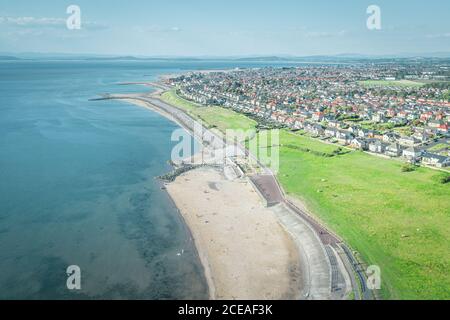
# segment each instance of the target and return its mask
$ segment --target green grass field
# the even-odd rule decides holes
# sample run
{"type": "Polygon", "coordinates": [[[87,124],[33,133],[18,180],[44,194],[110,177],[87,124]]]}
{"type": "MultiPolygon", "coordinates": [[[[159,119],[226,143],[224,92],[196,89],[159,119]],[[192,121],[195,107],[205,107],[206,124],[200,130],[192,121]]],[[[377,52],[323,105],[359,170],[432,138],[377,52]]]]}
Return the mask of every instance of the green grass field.
{"type": "Polygon", "coordinates": [[[407,80],[368,80],[364,81],[360,81],[359,83],[364,86],[369,87],[421,87],[425,85],[426,84],[418,82],[407,80]]]}
{"type": "Polygon", "coordinates": [[[164,93],[161,98],[165,101],[185,110],[194,118],[201,120],[205,123],[215,127],[224,134],[226,129],[242,129],[246,130],[255,128],[257,123],[256,122],[241,114],[235,112],[229,109],[225,109],[220,107],[212,106],[205,107],[186,100],[180,97],[173,90],[164,93]]]}
{"type": "MultiPolygon", "coordinates": [[[[422,167],[413,172],[403,173],[400,162],[382,159],[356,151],[343,155],[332,157],[324,157],[282,146],[280,150],[280,163],[279,180],[287,192],[302,199],[314,214],[329,226],[359,252],[366,263],[380,265],[382,276],[382,293],[385,298],[406,299],[433,299],[450,297],[450,275],[448,271],[450,267],[450,184],[440,184],[437,178],[441,173],[422,167]]],[[[309,149],[331,152],[334,147],[306,137],[299,136],[294,138],[299,145],[308,145],[309,149]]],[[[284,145],[287,138],[282,135],[280,141],[284,145]]],[[[289,144],[294,139],[289,137],[289,144]]]]}
{"type": "MultiPolygon", "coordinates": [[[[405,299],[450,299],[450,293],[450,204],[450,183],[442,184],[437,180],[443,173],[425,168],[419,168],[412,172],[401,172],[402,163],[398,161],[386,160],[357,151],[331,157],[320,156],[319,153],[331,153],[339,147],[282,130],[280,134],[280,168],[278,176],[281,183],[287,193],[302,199],[316,216],[344,239],[353,248],[359,252],[366,263],[380,266],[382,274],[382,294],[384,298],[405,299]]],[[[228,120],[233,128],[242,124],[245,130],[254,125],[249,119],[243,120],[240,115],[228,110],[219,108],[207,121],[223,128],[228,120]]],[[[184,100],[178,100],[173,92],[165,95],[164,99],[194,113],[204,115],[200,108],[184,100]]]]}

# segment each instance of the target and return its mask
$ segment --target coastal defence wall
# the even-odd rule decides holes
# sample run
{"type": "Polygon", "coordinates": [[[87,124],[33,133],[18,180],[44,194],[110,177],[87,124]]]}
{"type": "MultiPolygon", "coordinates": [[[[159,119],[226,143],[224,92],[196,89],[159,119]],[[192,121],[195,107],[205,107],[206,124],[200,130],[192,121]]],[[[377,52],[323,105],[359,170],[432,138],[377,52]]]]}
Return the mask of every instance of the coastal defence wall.
{"type": "Polygon", "coordinates": [[[277,217],[280,224],[291,236],[295,243],[299,252],[302,275],[301,297],[304,299],[320,300],[337,299],[341,299],[345,298],[351,288],[351,283],[341,270],[345,269],[336,256],[334,250],[330,247],[329,243],[335,243],[324,232],[318,233],[315,227],[298,213],[298,208],[291,207],[284,198],[282,192],[275,179],[272,175],[255,175],[248,178],[251,184],[265,206],[271,208],[277,217]]]}
{"type": "Polygon", "coordinates": [[[248,179],[265,206],[271,208],[276,215],[280,223],[291,236],[299,250],[299,254],[301,258],[302,282],[302,299],[345,299],[351,291],[356,282],[348,275],[349,270],[343,262],[337,242],[329,240],[338,240],[323,232],[319,233],[316,227],[311,225],[309,220],[298,212],[300,209],[290,206],[288,202],[283,199],[275,182],[266,176],[263,180],[260,176],[255,176],[248,179]]]}
{"type": "Polygon", "coordinates": [[[299,250],[303,284],[302,295],[303,299],[314,300],[327,300],[332,299],[331,290],[331,269],[324,248],[312,229],[308,227],[302,219],[283,204],[278,204],[272,208],[280,223],[291,236],[299,250]]]}

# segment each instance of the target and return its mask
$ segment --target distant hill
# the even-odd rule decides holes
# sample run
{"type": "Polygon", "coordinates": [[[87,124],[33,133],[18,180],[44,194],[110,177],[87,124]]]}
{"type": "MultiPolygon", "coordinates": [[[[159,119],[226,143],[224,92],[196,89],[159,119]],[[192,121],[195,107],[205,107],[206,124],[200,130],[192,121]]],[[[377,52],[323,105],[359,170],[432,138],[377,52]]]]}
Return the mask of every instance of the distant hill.
{"type": "Polygon", "coordinates": [[[288,61],[293,59],[288,57],[270,56],[261,56],[259,57],[251,57],[235,58],[231,58],[231,60],[244,61],[288,61]]]}
{"type": "Polygon", "coordinates": [[[88,57],[83,59],[86,60],[108,60],[106,61],[113,60],[122,60],[120,61],[127,60],[141,60],[144,58],[140,58],[132,56],[120,56],[116,57],[88,57]]]}
{"type": "Polygon", "coordinates": [[[98,61],[224,61],[247,62],[279,62],[328,63],[358,63],[370,61],[375,61],[379,63],[390,62],[410,61],[425,60],[450,60],[450,52],[440,52],[417,54],[412,54],[404,53],[393,55],[370,55],[354,53],[345,53],[333,55],[319,55],[299,56],[281,55],[227,56],[138,56],[126,55],[120,56],[108,55],[86,54],[50,53],[36,53],[30,52],[20,53],[0,52],[0,60],[4,61],[11,60],[75,60],[98,61]]]}

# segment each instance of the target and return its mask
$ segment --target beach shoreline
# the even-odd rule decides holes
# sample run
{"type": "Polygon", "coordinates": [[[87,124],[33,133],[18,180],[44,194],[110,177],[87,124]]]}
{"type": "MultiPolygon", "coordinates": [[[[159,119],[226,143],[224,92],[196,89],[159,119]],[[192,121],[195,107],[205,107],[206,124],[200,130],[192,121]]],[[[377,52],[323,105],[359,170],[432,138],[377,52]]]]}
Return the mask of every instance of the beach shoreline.
{"type": "Polygon", "coordinates": [[[175,203],[192,234],[205,274],[210,291],[210,299],[262,300],[273,299],[299,299],[301,279],[298,250],[289,235],[277,221],[277,217],[270,208],[266,208],[247,180],[229,180],[221,170],[206,167],[193,170],[181,175],[173,182],[166,184],[167,191],[175,203]]]}
{"type": "MultiPolygon", "coordinates": [[[[165,189],[177,208],[192,236],[208,287],[210,299],[301,299],[302,284],[298,249],[288,233],[279,223],[275,214],[268,208],[264,204],[247,179],[233,179],[228,181],[219,169],[206,167],[189,171],[177,177],[174,182],[164,183],[165,189]],[[218,192],[212,206],[215,210],[220,207],[221,212],[208,212],[211,208],[202,203],[204,197],[198,192],[199,188],[210,189],[211,180],[223,179],[232,190],[228,193],[218,192]],[[229,231],[223,227],[224,222],[231,221],[229,217],[234,217],[234,223],[229,228],[241,230],[232,238],[236,241],[230,242],[227,235],[229,231]],[[220,223],[211,229],[212,224],[202,225],[201,220],[205,215],[204,211],[209,213],[209,219],[220,217],[220,223]],[[241,205],[231,208],[226,205],[235,201],[236,194],[241,196],[241,205]],[[239,216],[242,212],[247,212],[250,223],[241,223],[239,216]],[[265,233],[255,234],[254,225],[265,225],[265,233]],[[263,250],[267,244],[267,234],[273,247],[269,250],[263,250]],[[251,245],[243,246],[239,243],[251,241],[251,245]],[[232,258],[224,256],[224,252],[232,253],[232,258]],[[254,222],[252,216],[259,217],[254,222]],[[252,212],[259,212],[259,215],[253,215],[252,212]],[[189,182],[196,183],[194,188],[189,182]],[[253,264],[253,269],[247,266],[253,264]],[[204,212],[198,216],[197,212],[204,212]],[[237,264],[239,261],[246,264],[237,264]]],[[[153,105],[140,99],[127,98],[123,101],[149,109],[173,121],[189,132],[190,128],[168,113],[153,105]]]]}
{"type": "MultiPolygon", "coordinates": [[[[94,100],[119,99],[151,110],[174,122],[184,129],[203,146],[197,154],[187,159],[173,163],[175,171],[167,176],[168,180],[164,187],[173,201],[192,236],[198,256],[203,268],[211,299],[261,299],[305,299],[310,300],[347,299],[357,285],[350,275],[354,272],[350,259],[345,256],[348,252],[340,240],[319,223],[306,213],[303,203],[299,207],[292,204],[280,185],[274,173],[256,160],[259,169],[243,173],[233,158],[248,154],[239,143],[237,150],[228,154],[229,147],[220,132],[216,133],[206,128],[184,110],[161,99],[161,94],[170,88],[162,89],[152,93],[107,95],[94,100]],[[231,238],[239,243],[245,243],[247,238],[241,238],[246,234],[253,236],[257,244],[265,243],[264,238],[256,235],[257,230],[249,231],[255,222],[240,223],[239,216],[234,216],[238,212],[243,211],[247,214],[252,211],[264,212],[258,216],[269,224],[263,223],[269,232],[276,228],[277,250],[265,250],[264,246],[249,252],[245,249],[258,246],[245,246],[234,247],[222,226],[231,220],[219,221],[220,229],[208,228],[198,223],[203,218],[194,212],[206,212],[211,220],[217,215],[234,217],[237,228],[246,225],[247,229],[231,238]],[[210,181],[202,181],[198,171],[208,169],[221,169],[221,175],[227,177],[232,170],[236,176],[224,179],[235,185],[231,195],[221,191],[221,196],[212,202],[214,208],[220,208],[221,212],[210,212],[208,206],[201,202],[202,196],[198,189],[209,195],[210,181]],[[247,272],[252,269],[238,267],[241,260],[249,262],[259,261],[252,272],[247,272]],[[236,274],[248,279],[253,279],[252,275],[257,274],[256,278],[243,286],[236,282],[236,274]],[[230,205],[237,201],[242,205],[253,204],[244,211],[241,206],[229,211],[230,205]],[[265,295],[260,295],[266,289],[254,288],[257,283],[270,284],[265,295]],[[260,270],[283,270],[279,274],[270,276],[260,270]],[[224,252],[238,252],[224,259],[224,252]],[[270,266],[272,261],[282,262],[274,268],[270,266]],[[217,239],[220,246],[210,245],[217,239]],[[196,185],[187,187],[192,180],[196,185]],[[278,280],[274,283],[269,282],[273,278],[278,280]],[[239,198],[242,194],[247,194],[247,197],[239,198]],[[253,194],[258,196],[249,201],[253,194]],[[194,160],[193,167],[188,160],[194,160]],[[266,188],[272,191],[267,194],[266,188]],[[232,264],[237,261],[237,267],[232,264]],[[178,170],[182,167],[189,169],[178,170]],[[242,259],[242,255],[249,260],[242,259]],[[217,159],[221,165],[216,164],[217,159]]],[[[249,156],[253,159],[254,155],[250,153],[249,156]]]]}
{"type": "Polygon", "coordinates": [[[207,295],[210,300],[214,299],[215,295],[215,288],[212,275],[207,256],[205,255],[204,251],[200,250],[193,234],[192,228],[186,220],[186,218],[180,210],[175,199],[172,197],[171,193],[167,191],[167,184],[161,181],[161,185],[165,187],[164,188],[170,200],[176,208],[178,214],[180,218],[183,223],[187,233],[190,239],[194,244],[195,249],[195,253],[197,257],[200,262],[207,287],[207,295]]]}

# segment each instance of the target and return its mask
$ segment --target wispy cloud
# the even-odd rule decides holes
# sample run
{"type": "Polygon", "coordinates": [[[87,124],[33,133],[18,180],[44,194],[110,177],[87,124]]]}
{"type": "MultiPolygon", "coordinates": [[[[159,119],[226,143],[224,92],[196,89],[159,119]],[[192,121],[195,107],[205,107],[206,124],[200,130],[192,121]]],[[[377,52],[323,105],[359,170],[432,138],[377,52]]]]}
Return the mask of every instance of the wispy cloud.
{"type": "Polygon", "coordinates": [[[169,27],[157,26],[134,26],[133,29],[133,31],[140,33],[168,33],[179,32],[183,30],[180,27],[176,26],[169,27]]]}
{"type": "Polygon", "coordinates": [[[0,24],[5,25],[21,27],[28,27],[45,26],[56,27],[61,26],[65,24],[65,20],[60,18],[45,18],[25,17],[0,17],[0,24]]]}
{"type": "MultiPolygon", "coordinates": [[[[40,28],[53,29],[59,29],[66,28],[66,18],[42,17],[30,17],[28,16],[24,17],[20,17],[0,16],[0,25],[7,26],[14,28],[23,28],[36,29],[40,28]]],[[[88,21],[82,21],[81,27],[82,29],[95,30],[105,29],[108,27],[106,25],[94,22],[88,21]]]]}

